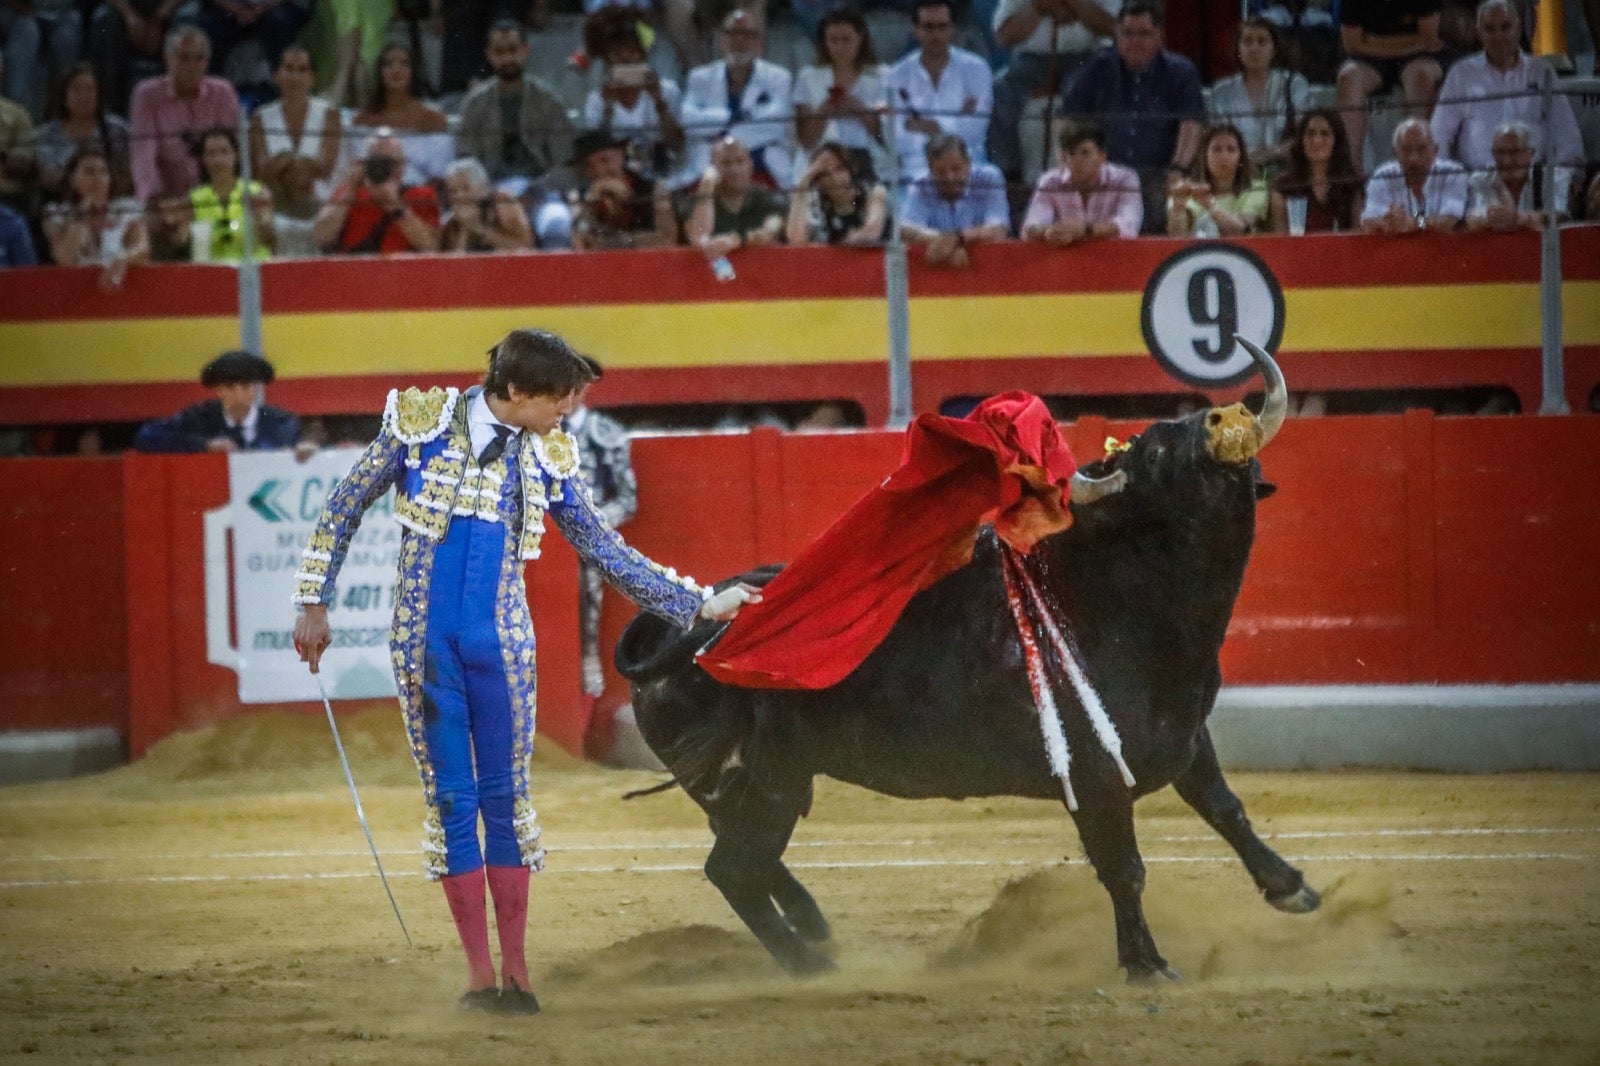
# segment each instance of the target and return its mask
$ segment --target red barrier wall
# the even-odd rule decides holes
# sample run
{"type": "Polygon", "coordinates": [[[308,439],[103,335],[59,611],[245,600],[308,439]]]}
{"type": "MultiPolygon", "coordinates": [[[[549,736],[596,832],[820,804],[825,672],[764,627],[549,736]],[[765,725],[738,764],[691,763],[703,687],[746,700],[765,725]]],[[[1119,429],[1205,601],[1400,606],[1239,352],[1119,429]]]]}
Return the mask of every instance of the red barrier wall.
{"type": "MultiPolygon", "coordinates": [[[[1600,420],[1592,418],[1441,419],[1415,411],[1405,416],[1290,421],[1262,458],[1279,492],[1260,506],[1258,539],[1223,654],[1228,684],[1600,682],[1600,478],[1589,459],[1600,451],[1600,420]]],[[[232,672],[206,663],[201,516],[227,499],[227,467],[221,456],[129,457],[124,460],[17,460],[0,463],[0,497],[7,501],[0,545],[11,565],[0,569],[0,588],[15,630],[0,645],[0,730],[113,726],[125,729],[134,755],[169,733],[240,713],[232,672]]],[[[634,444],[641,512],[624,532],[645,553],[706,580],[791,556],[899,461],[900,435],[880,432],[792,436],[766,430],[745,434],[644,438],[634,444]]],[[[528,569],[539,643],[540,733],[571,751],[583,751],[591,715],[578,690],[576,557],[552,530],[543,558],[528,569]]],[[[1108,432],[1124,437],[1137,428],[1087,419],[1064,428],[1079,460],[1097,457],[1108,432]]],[[[609,646],[632,610],[616,596],[607,599],[603,635],[609,646]]],[[[627,698],[614,673],[601,707],[627,698]]]]}

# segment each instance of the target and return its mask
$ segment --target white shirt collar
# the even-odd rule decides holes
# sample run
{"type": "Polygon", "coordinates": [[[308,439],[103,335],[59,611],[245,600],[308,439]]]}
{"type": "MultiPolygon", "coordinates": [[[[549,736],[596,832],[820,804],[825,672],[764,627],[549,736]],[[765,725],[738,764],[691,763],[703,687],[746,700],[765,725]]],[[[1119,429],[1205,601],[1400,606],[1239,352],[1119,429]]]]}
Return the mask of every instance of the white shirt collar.
{"type": "Polygon", "coordinates": [[[496,436],[495,426],[506,426],[514,435],[519,432],[518,428],[502,422],[495,417],[487,401],[486,395],[480,388],[473,396],[468,412],[468,425],[473,456],[481,454],[483,450],[496,436]]]}
{"type": "Polygon", "coordinates": [[[257,434],[259,421],[260,403],[254,403],[250,408],[243,420],[236,422],[229,418],[225,408],[223,414],[225,424],[230,428],[238,428],[247,446],[253,443],[257,434]]]}

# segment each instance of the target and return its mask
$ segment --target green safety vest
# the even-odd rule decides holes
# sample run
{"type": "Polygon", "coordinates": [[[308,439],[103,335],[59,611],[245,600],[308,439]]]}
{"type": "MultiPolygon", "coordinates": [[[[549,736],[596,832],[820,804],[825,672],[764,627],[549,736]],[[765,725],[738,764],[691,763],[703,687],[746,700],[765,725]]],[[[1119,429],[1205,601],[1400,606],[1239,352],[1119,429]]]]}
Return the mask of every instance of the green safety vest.
{"type": "MultiPolygon", "coordinates": [[[[244,257],[243,232],[243,218],[246,207],[244,199],[245,187],[243,182],[236,182],[226,204],[222,203],[211,184],[202,184],[191,190],[190,197],[193,215],[195,221],[209,221],[212,225],[210,259],[224,261],[238,261],[244,257]]],[[[255,258],[259,260],[271,258],[271,251],[261,240],[258,232],[255,244],[255,258]]],[[[259,183],[252,181],[248,186],[252,197],[261,191],[259,183]]]]}

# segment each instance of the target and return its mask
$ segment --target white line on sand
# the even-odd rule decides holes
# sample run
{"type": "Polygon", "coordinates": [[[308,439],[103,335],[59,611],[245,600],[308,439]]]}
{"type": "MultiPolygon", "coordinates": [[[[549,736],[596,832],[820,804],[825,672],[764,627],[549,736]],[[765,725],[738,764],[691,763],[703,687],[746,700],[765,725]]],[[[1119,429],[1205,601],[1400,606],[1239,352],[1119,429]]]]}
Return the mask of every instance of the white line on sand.
{"type": "MultiPolygon", "coordinates": [[[[241,874],[109,876],[105,877],[0,881],[0,890],[122,884],[164,884],[279,881],[342,880],[377,876],[375,870],[241,874]]],[[[1292,863],[1367,862],[1490,862],[1519,861],[1600,861],[1600,855],[1546,852],[1414,854],[1350,853],[1341,854],[1284,856],[1292,863]]],[[[896,860],[790,862],[791,869],[843,869],[1042,866],[1046,864],[1036,859],[908,859],[896,860]]],[[[597,874],[701,872],[700,864],[647,864],[622,866],[552,867],[551,874],[597,874]]],[[[1203,863],[1216,864],[1238,862],[1233,856],[1143,856],[1145,864],[1203,863]]],[[[421,877],[420,871],[406,870],[389,872],[392,877],[421,877]]]]}

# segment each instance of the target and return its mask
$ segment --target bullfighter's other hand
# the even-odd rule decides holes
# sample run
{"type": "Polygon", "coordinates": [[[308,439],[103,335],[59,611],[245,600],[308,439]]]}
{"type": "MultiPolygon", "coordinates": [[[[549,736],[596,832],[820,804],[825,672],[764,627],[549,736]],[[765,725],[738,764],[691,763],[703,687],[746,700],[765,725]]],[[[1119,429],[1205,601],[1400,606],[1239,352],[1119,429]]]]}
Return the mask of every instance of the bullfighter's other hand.
{"type": "Polygon", "coordinates": [[[319,666],[322,653],[331,643],[331,630],[328,622],[326,605],[306,604],[294,627],[293,642],[302,662],[307,662],[311,673],[316,674],[320,672],[319,666]]]}
{"type": "Polygon", "coordinates": [[[761,592],[754,586],[741,582],[714,594],[705,601],[700,611],[701,617],[708,620],[727,621],[735,617],[744,604],[762,602],[761,592]]]}

